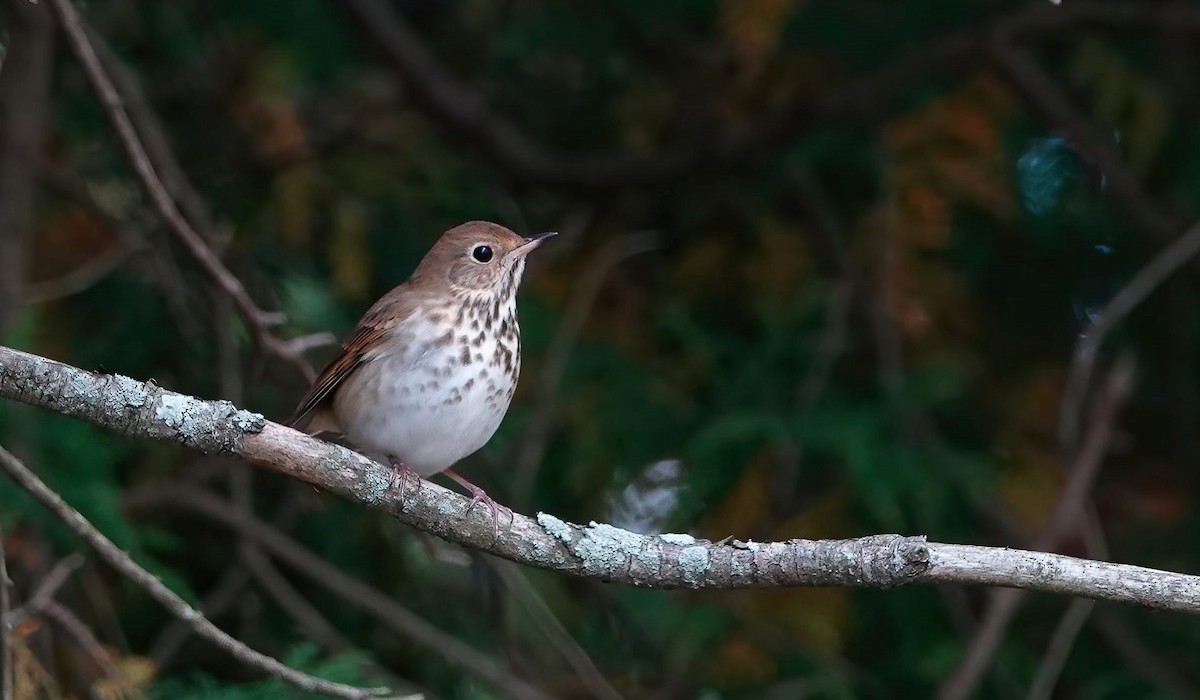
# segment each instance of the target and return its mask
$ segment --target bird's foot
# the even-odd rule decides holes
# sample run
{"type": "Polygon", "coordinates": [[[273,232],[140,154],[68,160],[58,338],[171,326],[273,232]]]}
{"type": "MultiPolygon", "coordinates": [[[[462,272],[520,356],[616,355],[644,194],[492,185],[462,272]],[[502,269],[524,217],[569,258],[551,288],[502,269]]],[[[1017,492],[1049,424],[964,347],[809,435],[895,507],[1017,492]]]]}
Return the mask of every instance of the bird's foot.
{"type": "Polygon", "coordinates": [[[395,457],[389,455],[388,457],[392,472],[389,484],[390,488],[399,492],[403,495],[404,487],[409,479],[412,479],[415,487],[419,488],[421,477],[413,470],[395,457]]]}
{"type": "Polygon", "coordinates": [[[481,488],[475,485],[448,468],[445,473],[457,482],[471,493],[472,499],[467,510],[468,514],[476,503],[483,503],[491,512],[493,524],[494,538],[499,540],[499,517],[502,510],[507,511],[510,525],[514,516],[512,510],[496,502],[481,488]]]}

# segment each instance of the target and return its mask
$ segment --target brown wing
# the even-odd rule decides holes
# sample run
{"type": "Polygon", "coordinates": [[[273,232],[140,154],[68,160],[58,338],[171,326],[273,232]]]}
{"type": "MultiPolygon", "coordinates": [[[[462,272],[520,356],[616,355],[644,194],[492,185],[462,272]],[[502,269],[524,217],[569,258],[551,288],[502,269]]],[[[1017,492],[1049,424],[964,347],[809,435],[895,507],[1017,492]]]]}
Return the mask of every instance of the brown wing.
{"type": "Polygon", "coordinates": [[[320,373],[298,405],[287,425],[300,428],[303,422],[331,396],[338,386],[362,364],[366,350],[380,340],[385,331],[377,325],[363,322],[354,332],[343,345],[341,350],[320,373]]]}

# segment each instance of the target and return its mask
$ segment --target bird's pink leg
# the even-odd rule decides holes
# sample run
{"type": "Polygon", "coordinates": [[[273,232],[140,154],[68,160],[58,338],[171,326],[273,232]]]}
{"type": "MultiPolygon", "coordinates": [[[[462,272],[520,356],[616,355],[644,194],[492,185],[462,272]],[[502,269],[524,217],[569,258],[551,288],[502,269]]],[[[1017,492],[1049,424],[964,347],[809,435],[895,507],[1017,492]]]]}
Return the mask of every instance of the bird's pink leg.
{"type": "Polygon", "coordinates": [[[392,474],[389,486],[402,492],[406,481],[410,478],[414,479],[413,483],[419,488],[421,477],[413,470],[394,456],[388,454],[388,459],[392,470],[392,474]]]}
{"type": "Polygon", "coordinates": [[[481,502],[489,508],[492,515],[495,537],[499,539],[499,513],[501,509],[508,511],[510,522],[513,516],[511,509],[496,503],[484,490],[470,482],[450,469],[446,469],[444,473],[471,492],[472,498],[468,511],[478,502],[481,502]]]}

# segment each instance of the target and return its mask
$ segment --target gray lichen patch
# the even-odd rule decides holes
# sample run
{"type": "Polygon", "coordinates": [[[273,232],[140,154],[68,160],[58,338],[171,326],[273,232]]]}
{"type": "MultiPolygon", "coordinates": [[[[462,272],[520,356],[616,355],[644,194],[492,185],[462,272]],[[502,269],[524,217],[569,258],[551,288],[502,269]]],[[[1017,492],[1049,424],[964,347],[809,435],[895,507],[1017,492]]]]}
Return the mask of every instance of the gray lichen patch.
{"type": "Polygon", "coordinates": [[[261,414],[245,410],[239,409],[233,403],[226,401],[221,402],[229,417],[230,424],[236,429],[242,432],[258,433],[262,431],[266,423],[265,417],[261,414]]]}
{"type": "Polygon", "coordinates": [[[743,552],[741,553],[736,553],[731,557],[730,564],[730,571],[731,575],[735,580],[740,579],[753,579],[755,573],[754,558],[752,554],[743,552]]]}
{"type": "Polygon", "coordinates": [[[690,545],[695,543],[696,541],[694,537],[688,534],[664,533],[659,535],[660,539],[669,544],[678,545],[690,545]]]}
{"type": "Polygon", "coordinates": [[[239,409],[229,401],[206,401],[164,390],[159,390],[150,407],[152,421],[158,425],[156,431],[160,437],[180,440],[185,444],[207,452],[228,452],[237,451],[244,433],[261,431],[266,421],[261,415],[239,409]]]}
{"type": "Polygon", "coordinates": [[[181,395],[164,392],[159,398],[158,404],[154,409],[154,418],[174,430],[181,430],[189,423],[188,416],[192,404],[196,403],[194,399],[181,395]]]}
{"type": "Polygon", "coordinates": [[[391,486],[391,479],[380,470],[362,470],[355,486],[355,495],[368,505],[377,505],[383,502],[391,486]]]}
{"type": "Polygon", "coordinates": [[[661,553],[657,547],[648,546],[648,538],[607,524],[593,522],[584,530],[583,537],[570,546],[572,552],[580,558],[583,570],[590,575],[609,577],[626,567],[635,558],[642,568],[657,572],[661,561],[661,553]]]}
{"type": "Polygon", "coordinates": [[[687,584],[694,587],[699,586],[704,580],[709,568],[710,561],[709,552],[705,546],[692,546],[684,549],[679,554],[678,561],[683,581],[687,584]]]}
{"type": "Polygon", "coordinates": [[[570,525],[554,516],[543,512],[539,512],[536,517],[538,524],[551,536],[569,545],[573,536],[573,531],[570,525]]]}
{"type": "MultiPolygon", "coordinates": [[[[93,375],[79,371],[72,374],[71,383],[73,389],[77,388],[89,394],[95,394],[99,402],[103,404],[105,415],[121,416],[142,408],[149,399],[150,395],[144,383],[121,375],[109,375],[98,385],[93,375]]],[[[84,399],[94,404],[94,399],[84,399]]]]}

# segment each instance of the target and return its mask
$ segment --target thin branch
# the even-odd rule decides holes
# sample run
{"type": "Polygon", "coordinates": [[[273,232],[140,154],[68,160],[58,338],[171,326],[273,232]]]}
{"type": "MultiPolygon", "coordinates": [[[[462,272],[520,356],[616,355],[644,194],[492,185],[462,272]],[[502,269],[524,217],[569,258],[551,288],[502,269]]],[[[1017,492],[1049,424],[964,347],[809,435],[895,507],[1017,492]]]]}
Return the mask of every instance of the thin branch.
{"type": "Polygon", "coordinates": [[[23,304],[41,304],[81,293],[95,285],[122,265],[136,251],[128,246],[118,243],[80,266],[59,276],[26,285],[23,297],[23,304]]]}
{"type": "Polygon", "coordinates": [[[1082,405],[1089,389],[1100,349],[1110,332],[1133,311],[1169,277],[1200,254],[1200,222],[1197,222],[1163,249],[1131,279],[1093,319],[1089,327],[1082,332],[1077,342],[1060,409],[1059,436],[1060,444],[1067,447],[1073,444],[1081,421],[1082,405]]]}
{"type": "Polygon", "coordinates": [[[1027,696],[1027,700],[1051,700],[1055,686],[1074,646],[1075,641],[1090,616],[1096,604],[1093,600],[1076,599],[1072,601],[1056,627],[1049,645],[1036,674],[1034,682],[1027,696]]]}
{"type": "MultiPolygon", "coordinates": [[[[1032,546],[1037,549],[1053,549],[1077,530],[1099,469],[1107,452],[1117,415],[1129,392],[1132,372],[1130,367],[1123,365],[1115,370],[1098,398],[1092,424],[1067,475],[1068,480],[1048,521],[1033,541],[1032,546]]],[[[937,696],[941,700],[964,700],[972,696],[979,681],[989,667],[1024,599],[1024,592],[1016,590],[997,590],[990,595],[981,623],[957,667],[940,685],[937,696]]]]}
{"type": "MultiPolygon", "coordinates": [[[[236,603],[251,580],[250,572],[243,567],[228,568],[209,590],[200,608],[207,617],[216,617],[222,615],[236,603]]],[[[182,648],[193,629],[180,620],[174,620],[156,638],[149,648],[148,656],[160,667],[164,667],[182,648]]],[[[296,488],[291,488],[285,495],[273,513],[271,521],[276,528],[285,531],[291,528],[301,513],[301,503],[296,488]]]]}
{"type": "Polygon", "coordinates": [[[1165,697],[1182,698],[1197,698],[1200,694],[1159,652],[1147,647],[1135,630],[1121,618],[1116,610],[1103,609],[1096,614],[1095,628],[1117,656],[1133,674],[1139,676],[1158,689],[1165,697]]]}
{"type": "Polygon", "coordinates": [[[178,203],[182,212],[208,245],[221,247],[221,236],[204,199],[191,183],[175,156],[166,133],[145,96],[133,72],[126,67],[100,34],[91,27],[80,17],[80,24],[84,29],[105,73],[110,77],[124,109],[146,152],[146,156],[172,200],[178,203]]]}
{"type": "Polygon", "coordinates": [[[294,588],[258,547],[241,547],[239,554],[240,560],[257,583],[283,611],[295,621],[305,635],[329,653],[338,654],[352,650],[356,647],[334,627],[325,617],[294,588]]]}
{"type": "Polygon", "coordinates": [[[0,76],[0,339],[4,336],[8,323],[21,306],[26,263],[26,244],[33,221],[37,177],[50,107],[50,90],[54,62],[52,18],[44,6],[27,0],[7,0],[4,4],[7,23],[7,44],[0,76]]]}
{"type": "Polygon", "coordinates": [[[261,310],[250,297],[242,283],[224,264],[203,238],[183,216],[154,167],[125,107],[124,102],[87,35],[79,17],[70,0],[51,0],[72,50],[88,77],[143,187],[170,229],[213,282],[228,296],[258,345],[266,352],[289,363],[311,381],[315,373],[307,361],[292,352],[286,343],[272,335],[269,329],[283,322],[281,314],[261,310]]]}
{"type": "MultiPolygon", "coordinates": [[[[54,622],[66,632],[104,671],[108,678],[115,680],[121,679],[123,675],[92,631],[82,620],[64,606],[53,600],[46,600],[38,612],[54,622]]],[[[131,697],[136,698],[144,697],[141,692],[134,692],[131,697]]]]}
{"type": "Polygon", "coordinates": [[[153,575],[141,567],[125,552],[108,539],[15,457],[0,447],[0,467],[24,489],[92,547],[112,567],[144,590],[161,605],[180,619],[189,621],[197,633],[245,664],[306,691],[356,700],[387,695],[387,688],[364,689],[324,680],[293,669],[272,658],[250,649],[218,628],[153,575]]]}
{"type": "Polygon", "coordinates": [[[624,700],[624,696],[611,684],[592,659],[571,634],[516,566],[510,562],[489,558],[488,563],[504,583],[508,591],[513,595],[529,616],[539,624],[547,637],[597,699],[604,700],[624,700]]]}
{"type": "Polygon", "coordinates": [[[1106,179],[1106,189],[1132,223],[1161,243],[1169,242],[1183,225],[1172,216],[1166,215],[1162,207],[1152,201],[1135,174],[1125,165],[1109,139],[1104,136],[1083,113],[1076,109],[1065,92],[1051,76],[1044,71],[1030,52],[1012,43],[1010,35],[999,35],[990,45],[989,54],[996,65],[1013,86],[1048,121],[1064,132],[1072,146],[1106,179]]]}
{"type": "Polygon", "coordinates": [[[128,495],[125,506],[135,511],[156,506],[169,506],[171,512],[186,511],[203,516],[253,542],[271,555],[347,602],[368,612],[376,619],[410,641],[434,651],[439,657],[517,700],[549,700],[544,693],[501,668],[495,661],[427,622],[380,591],[343,572],[270,525],[231,504],[202,491],[191,489],[157,489],[128,495]]]}
{"type": "Polygon", "coordinates": [[[12,611],[11,627],[15,627],[29,617],[38,613],[51,601],[73,572],[83,565],[84,561],[83,556],[77,553],[73,553],[56,563],[35,589],[26,602],[12,611]]]}
{"type": "Polygon", "coordinates": [[[883,534],[845,540],[795,540],[761,543],[727,540],[713,542],[684,535],[641,535],[601,523],[579,526],[540,512],[535,519],[515,514],[497,530],[487,509],[473,508],[470,499],[424,480],[393,488],[389,469],[339,445],[318,440],[222,401],[203,401],[119,375],[101,375],[0,346],[0,395],[82,419],[120,434],[177,443],[199,451],[233,454],[248,462],[304,481],[359,504],[380,510],[419,530],[527,565],[618,583],[660,588],[724,589],[805,586],[890,587],[900,585],[949,583],[1012,587],[1130,603],[1183,612],[1200,613],[1200,577],[1135,566],[1080,559],[1046,552],[929,542],[924,537],[883,534]]]}
{"type": "MultiPolygon", "coordinates": [[[[199,607],[202,615],[211,618],[216,618],[228,611],[234,604],[241,600],[246,587],[251,581],[251,575],[245,568],[240,567],[226,570],[221,578],[207,591],[199,607]]],[[[159,633],[148,647],[146,654],[158,668],[165,668],[183,648],[188,639],[195,630],[186,620],[171,617],[171,622],[159,633]]]]}

